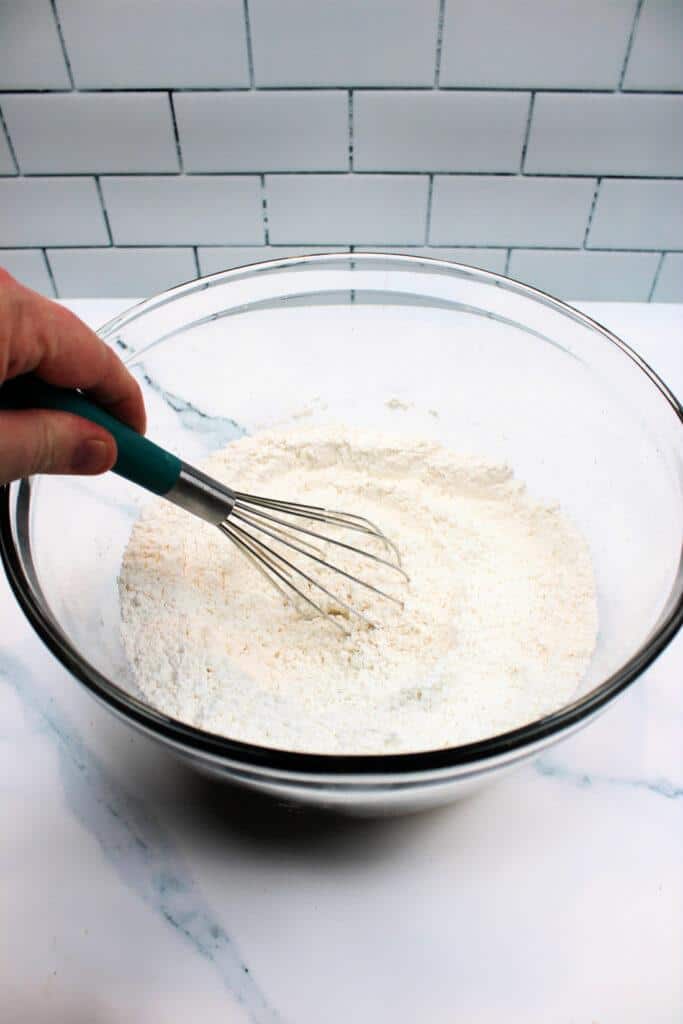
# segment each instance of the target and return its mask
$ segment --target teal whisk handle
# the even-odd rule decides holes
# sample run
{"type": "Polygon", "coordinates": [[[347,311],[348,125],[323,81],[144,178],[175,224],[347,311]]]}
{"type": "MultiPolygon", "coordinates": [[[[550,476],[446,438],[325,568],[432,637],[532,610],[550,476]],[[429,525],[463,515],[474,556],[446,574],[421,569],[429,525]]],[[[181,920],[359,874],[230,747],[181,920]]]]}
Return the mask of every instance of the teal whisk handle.
{"type": "Polygon", "coordinates": [[[114,472],[134,483],[160,496],[167,495],[178,481],[183,464],[179,458],[138,433],[89,400],[78,391],[56,388],[31,375],[26,375],[9,380],[0,386],[0,409],[52,409],[77,415],[103,427],[115,438],[118,451],[117,461],[113,467],[114,472]]]}

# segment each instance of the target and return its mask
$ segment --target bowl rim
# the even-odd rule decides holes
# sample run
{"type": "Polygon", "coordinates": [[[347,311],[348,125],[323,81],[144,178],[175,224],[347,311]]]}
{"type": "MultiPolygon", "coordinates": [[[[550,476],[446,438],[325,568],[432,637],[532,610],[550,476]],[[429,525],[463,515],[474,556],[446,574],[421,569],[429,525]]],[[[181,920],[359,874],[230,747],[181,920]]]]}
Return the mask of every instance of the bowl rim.
{"type": "MultiPolygon", "coordinates": [[[[25,495],[26,515],[30,499],[30,479],[0,485],[0,557],[12,592],[33,629],[52,653],[99,701],[138,727],[188,752],[298,775],[375,775],[421,773],[470,765],[523,751],[580,726],[628,687],[666,648],[683,624],[683,588],[644,645],[617,670],[583,696],[553,712],[513,730],[470,743],[433,750],[388,754],[331,754],[295,751],[244,742],[200,729],[170,717],[122,690],[86,660],[42,609],[23,564],[12,530],[12,492],[25,495]]],[[[420,263],[447,271],[457,271],[522,294],[582,323],[630,358],[657,388],[683,426],[683,406],[646,361],[621,339],[588,315],[547,293],[498,273],[447,260],[418,255],[353,252],[282,257],[214,273],[179,285],[133,305],[101,326],[97,333],[105,339],[126,323],[164,304],[211,285],[250,273],[260,273],[301,264],[346,264],[361,256],[364,263],[393,261],[399,266],[420,263]]]]}

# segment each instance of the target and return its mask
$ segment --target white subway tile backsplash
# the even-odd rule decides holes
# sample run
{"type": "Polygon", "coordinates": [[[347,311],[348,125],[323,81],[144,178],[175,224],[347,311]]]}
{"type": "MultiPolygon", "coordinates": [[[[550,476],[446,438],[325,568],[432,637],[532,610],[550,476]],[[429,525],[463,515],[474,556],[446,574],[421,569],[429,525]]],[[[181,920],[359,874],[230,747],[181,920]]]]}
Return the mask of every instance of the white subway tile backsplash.
{"type": "Polygon", "coordinates": [[[423,246],[403,247],[387,246],[377,247],[363,246],[362,251],[404,254],[452,261],[496,273],[504,274],[507,258],[507,249],[453,247],[423,246]]]}
{"type": "Polygon", "coordinates": [[[94,179],[85,177],[42,177],[38,178],[0,178],[0,246],[27,247],[57,245],[101,245],[109,242],[94,179]]]}
{"type": "Polygon", "coordinates": [[[654,301],[683,303],[683,253],[666,253],[663,262],[652,297],[654,301]]]}
{"type": "Polygon", "coordinates": [[[410,175],[313,175],[267,175],[266,185],[270,243],[301,243],[312,242],[338,244],[406,244],[422,242],[425,234],[428,185],[426,176],[410,175]]]}
{"type": "Polygon", "coordinates": [[[23,284],[49,297],[54,297],[54,292],[42,251],[33,249],[0,249],[0,267],[5,269],[23,284]]]}
{"type": "Polygon", "coordinates": [[[197,278],[193,248],[120,248],[110,247],[86,249],[48,249],[48,257],[59,295],[63,298],[108,297],[142,297],[152,295],[176,285],[197,278]]]}
{"type": "Polygon", "coordinates": [[[540,178],[474,175],[462,176],[437,176],[434,181],[431,221],[430,243],[441,245],[460,245],[581,246],[596,184],[592,179],[572,178],[540,178]]]}
{"type": "Polygon", "coordinates": [[[291,254],[355,250],[401,251],[513,273],[570,299],[681,298],[683,236],[683,5],[675,0],[355,0],[0,0],[0,246],[14,266],[49,294],[54,270],[59,295],[154,293],[179,280],[221,269],[291,254]]]}
{"type": "Polygon", "coordinates": [[[617,87],[637,0],[551,0],[524,0],[523,4],[515,0],[446,0],[440,82],[442,86],[459,86],[535,88],[612,88],[617,87]]]}
{"type": "Polygon", "coordinates": [[[680,0],[645,0],[638,22],[626,70],[624,89],[663,90],[683,90],[683,5],[680,0]]]}
{"type": "Polygon", "coordinates": [[[249,7],[256,86],[432,86],[434,79],[439,0],[286,0],[250,0],[249,7]]]}
{"type": "Polygon", "coordinates": [[[246,38],[242,0],[88,0],[58,0],[58,10],[76,86],[80,88],[130,88],[245,87],[249,85],[246,38]]]}
{"type": "Polygon", "coordinates": [[[174,101],[185,170],[190,171],[256,171],[345,170],[349,165],[348,96],[344,90],[296,92],[192,92],[175,94],[174,101]]]}
{"type": "Polygon", "coordinates": [[[355,170],[452,171],[515,171],[519,169],[530,99],[526,93],[410,91],[393,90],[389,91],[362,91],[354,93],[354,166],[355,170]]]}
{"type": "Polygon", "coordinates": [[[120,245],[247,244],[259,244],[264,238],[260,180],[255,176],[206,176],[119,176],[101,179],[102,190],[115,244],[120,245]]]}
{"type": "Polygon", "coordinates": [[[534,107],[525,166],[527,172],[664,176],[683,174],[683,97],[666,95],[656,96],[643,95],[554,93],[537,95],[534,107]]]}
{"type": "Polygon", "coordinates": [[[0,125],[0,175],[16,174],[16,170],[10,149],[1,124],[0,125]]]}
{"type": "Polygon", "coordinates": [[[21,171],[25,173],[52,173],[177,171],[179,167],[168,95],[161,93],[107,93],[16,94],[4,96],[2,108],[21,171]]]}
{"type": "Polygon", "coordinates": [[[512,250],[508,272],[511,278],[524,282],[560,298],[600,301],[647,301],[659,261],[659,254],[635,252],[600,252],[549,250],[512,250]]]}
{"type": "Polygon", "coordinates": [[[70,89],[70,83],[50,0],[4,0],[0,5],[0,89],[70,89]]]}
{"type": "Polygon", "coordinates": [[[314,246],[272,246],[264,245],[251,247],[198,247],[198,256],[201,274],[206,275],[259,262],[292,256],[296,256],[343,252],[348,252],[350,247],[314,246]]]}
{"type": "Polygon", "coordinates": [[[626,249],[634,248],[649,249],[683,249],[683,181],[656,181],[608,179],[601,183],[587,243],[587,247],[626,249]]]}

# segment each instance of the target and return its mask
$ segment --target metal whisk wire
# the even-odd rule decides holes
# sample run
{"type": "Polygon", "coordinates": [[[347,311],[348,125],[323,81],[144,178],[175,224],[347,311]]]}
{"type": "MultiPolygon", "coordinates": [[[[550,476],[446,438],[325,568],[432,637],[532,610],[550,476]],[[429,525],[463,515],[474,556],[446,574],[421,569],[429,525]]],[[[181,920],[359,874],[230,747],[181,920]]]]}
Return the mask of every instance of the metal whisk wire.
{"type": "Polygon", "coordinates": [[[400,556],[396,547],[373,522],[358,515],[330,510],[321,507],[253,496],[242,492],[234,492],[235,499],[232,511],[218,526],[223,532],[282,595],[301,599],[318,614],[324,617],[344,633],[348,632],[340,621],[337,606],[371,626],[378,625],[369,616],[293,561],[291,552],[297,554],[348,581],[402,608],[404,603],[400,598],[326,558],[324,549],[309,540],[332,546],[386,568],[406,582],[408,578],[400,563],[400,556]],[[378,542],[391,557],[385,557],[309,527],[320,523],[357,533],[369,540],[378,542]],[[302,583],[325,595],[334,603],[332,609],[327,609],[302,589],[302,583]],[[287,555],[273,546],[280,545],[287,549],[287,555]]]}

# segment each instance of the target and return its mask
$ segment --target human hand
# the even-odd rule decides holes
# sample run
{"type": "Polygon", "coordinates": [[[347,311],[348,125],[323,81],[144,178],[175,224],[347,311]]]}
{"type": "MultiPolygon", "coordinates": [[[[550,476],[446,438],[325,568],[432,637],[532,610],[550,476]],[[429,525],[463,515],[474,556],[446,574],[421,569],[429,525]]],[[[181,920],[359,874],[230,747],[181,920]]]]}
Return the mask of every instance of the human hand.
{"type": "MultiPolygon", "coordinates": [[[[74,314],[20,284],[0,267],[0,388],[4,381],[29,372],[56,386],[83,389],[95,402],[139,432],[144,433],[146,421],[143,399],[139,386],[112,350],[74,314]]],[[[104,428],[75,415],[49,410],[0,411],[0,484],[36,473],[78,474],[93,475],[109,470],[117,458],[116,441],[104,428]]]]}

